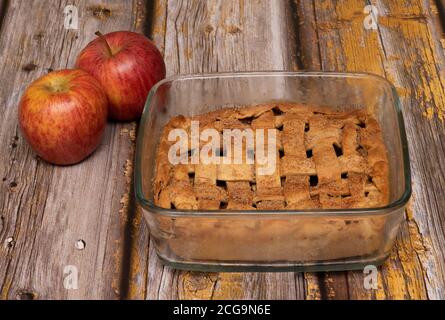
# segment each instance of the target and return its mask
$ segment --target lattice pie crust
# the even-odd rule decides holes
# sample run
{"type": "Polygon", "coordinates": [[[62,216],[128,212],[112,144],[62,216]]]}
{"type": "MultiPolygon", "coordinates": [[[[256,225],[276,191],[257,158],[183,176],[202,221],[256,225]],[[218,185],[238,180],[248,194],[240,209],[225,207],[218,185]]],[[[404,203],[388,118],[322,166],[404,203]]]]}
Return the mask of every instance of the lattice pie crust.
{"type": "MultiPolygon", "coordinates": [[[[388,202],[388,160],[380,128],[376,120],[364,110],[348,112],[334,112],[330,108],[306,106],[286,103],[273,103],[260,105],[223,109],[192,117],[176,116],[165,126],[158,149],[154,185],[154,200],[156,205],[165,208],[192,210],[290,210],[317,208],[369,208],[385,206],[388,202]],[[199,121],[200,129],[215,128],[221,133],[223,129],[274,129],[277,137],[277,167],[272,175],[257,175],[258,164],[186,164],[172,165],[168,159],[168,150],[174,142],[168,140],[169,131],[178,127],[190,133],[190,125],[193,120],[199,121]]],[[[170,248],[178,255],[189,259],[224,260],[297,260],[302,261],[340,258],[370,254],[380,247],[384,217],[367,218],[352,216],[347,220],[343,217],[309,217],[295,219],[234,219],[229,224],[216,219],[185,219],[174,222],[160,219],[159,225],[176,235],[170,240],[170,248]],[[257,250],[248,249],[257,245],[257,250]]]]}
{"type": "Polygon", "coordinates": [[[357,111],[346,113],[333,112],[326,109],[287,104],[270,104],[250,107],[224,109],[190,118],[180,116],[171,120],[165,128],[158,153],[156,182],[155,183],[156,204],[165,208],[188,209],[269,210],[320,208],[341,208],[378,207],[386,204],[388,197],[388,162],[378,123],[364,111],[357,111]],[[272,129],[276,130],[279,153],[277,169],[272,175],[255,175],[258,164],[222,164],[171,165],[168,159],[168,150],[174,142],[168,141],[168,133],[171,129],[182,128],[189,132],[191,120],[199,121],[200,129],[215,128],[220,131],[233,128],[272,129]]]}

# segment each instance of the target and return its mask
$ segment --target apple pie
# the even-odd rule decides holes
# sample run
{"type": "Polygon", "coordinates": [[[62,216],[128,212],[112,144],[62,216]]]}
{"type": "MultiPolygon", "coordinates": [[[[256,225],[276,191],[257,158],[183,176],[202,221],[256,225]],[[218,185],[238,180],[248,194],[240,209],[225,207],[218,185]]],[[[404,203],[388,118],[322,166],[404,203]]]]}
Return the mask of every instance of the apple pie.
{"type": "Polygon", "coordinates": [[[155,204],[164,208],[197,210],[286,210],[324,208],[364,208],[381,207],[388,202],[388,163],[385,148],[377,121],[364,111],[343,112],[333,112],[326,109],[287,104],[272,104],[240,108],[229,108],[189,118],[179,116],[173,119],[166,125],[158,152],[155,188],[155,204]],[[276,170],[270,175],[255,175],[260,164],[225,164],[222,160],[215,164],[194,164],[190,161],[184,164],[172,165],[168,158],[168,151],[173,142],[168,140],[168,134],[172,129],[179,128],[189,132],[191,121],[198,121],[201,129],[213,128],[222,134],[223,129],[271,129],[276,130],[278,152],[276,170]]]}
{"type": "MultiPolygon", "coordinates": [[[[342,112],[334,111],[330,108],[286,103],[272,103],[260,105],[226,108],[190,117],[176,116],[165,125],[157,153],[154,186],[154,204],[167,209],[227,212],[258,211],[249,217],[238,218],[234,216],[230,223],[221,223],[218,218],[194,216],[177,222],[160,218],[158,224],[164,232],[179,235],[180,241],[170,240],[170,248],[176,255],[191,259],[219,260],[307,261],[345,258],[375,252],[382,244],[381,236],[385,221],[382,217],[364,218],[358,213],[346,217],[337,215],[320,217],[308,211],[298,219],[286,219],[265,215],[265,211],[284,212],[315,209],[334,209],[375,208],[385,206],[389,200],[389,174],[387,154],[380,127],[375,118],[365,110],[342,112]],[[193,149],[189,139],[184,145],[186,160],[174,165],[169,160],[169,150],[178,141],[170,141],[169,134],[173,129],[181,129],[190,137],[193,121],[199,123],[199,133],[207,129],[214,129],[222,136],[226,129],[250,129],[254,133],[261,129],[273,132],[275,139],[276,165],[270,174],[257,174],[264,164],[257,161],[236,163],[224,160],[227,156],[223,143],[215,155],[216,163],[194,163],[192,159],[200,149],[193,149]],[[259,250],[250,250],[257,244],[259,250]]],[[[257,151],[243,144],[243,161],[250,154],[255,160],[257,151]]]]}

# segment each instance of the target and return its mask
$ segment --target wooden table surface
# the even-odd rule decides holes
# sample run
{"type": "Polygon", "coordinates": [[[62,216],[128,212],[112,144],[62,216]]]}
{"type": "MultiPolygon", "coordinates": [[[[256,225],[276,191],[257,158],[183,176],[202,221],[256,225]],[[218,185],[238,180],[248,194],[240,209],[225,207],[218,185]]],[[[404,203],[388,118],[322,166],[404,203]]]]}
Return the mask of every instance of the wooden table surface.
{"type": "Polygon", "coordinates": [[[444,2],[419,0],[378,0],[374,1],[342,0],[311,1],[227,0],[198,1],[184,0],[73,0],[0,0],[0,298],[5,299],[183,299],[433,299],[445,299],[445,79],[444,32],[445,20],[444,2]],[[31,81],[52,70],[72,67],[79,51],[100,31],[104,33],[116,30],[131,30],[143,33],[153,40],[164,55],[168,75],[207,72],[258,70],[308,70],[363,71],[382,75],[395,85],[401,98],[407,131],[412,171],[413,195],[396,244],[388,261],[379,269],[377,290],[364,289],[362,272],[295,273],[203,273],[179,271],[163,266],[157,258],[147,228],[135,203],[132,186],[133,162],[137,123],[109,123],[105,138],[97,151],[85,161],[75,166],[60,167],[47,164],[33,153],[20,134],[17,121],[17,107],[20,96],[31,81]],[[64,11],[67,4],[74,4],[79,14],[78,29],[66,29],[64,11]],[[376,6],[377,29],[368,28],[371,17],[363,10],[371,3],[376,6]],[[78,289],[66,285],[67,278],[76,274],[78,278],[78,289]],[[83,250],[77,245],[80,239],[86,245],[83,250]]]}

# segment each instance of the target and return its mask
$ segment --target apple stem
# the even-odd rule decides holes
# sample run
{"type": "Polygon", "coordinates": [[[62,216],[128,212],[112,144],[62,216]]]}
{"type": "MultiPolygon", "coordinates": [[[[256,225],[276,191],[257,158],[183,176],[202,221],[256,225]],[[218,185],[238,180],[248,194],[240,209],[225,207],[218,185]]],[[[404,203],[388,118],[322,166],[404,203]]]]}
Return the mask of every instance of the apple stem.
{"type": "MultiPolygon", "coordinates": [[[[111,57],[113,55],[112,51],[113,52],[106,39],[105,40],[105,36],[103,39],[105,42],[107,46],[109,54],[110,54],[111,57]]],[[[99,37],[103,37],[103,35],[100,31],[96,31],[95,34],[95,35],[99,37]]]]}

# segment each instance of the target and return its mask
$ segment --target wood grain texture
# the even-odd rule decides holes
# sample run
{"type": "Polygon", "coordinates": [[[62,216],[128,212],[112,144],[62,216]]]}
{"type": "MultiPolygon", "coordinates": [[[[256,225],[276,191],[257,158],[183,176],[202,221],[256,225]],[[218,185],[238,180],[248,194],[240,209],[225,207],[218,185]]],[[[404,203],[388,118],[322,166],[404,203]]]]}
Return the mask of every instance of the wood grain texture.
{"type": "MultiPolygon", "coordinates": [[[[291,32],[293,28],[290,9],[285,2],[255,1],[220,1],[157,1],[154,7],[154,20],[151,28],[153,39],[159,48],[163,49],[168,75],[207,72],[258,70],[296,70],[295,41],[291,32]]],[[[177,271],[160,265],[152,246],[146,251],[147,232],[143,230],[135,234],[135,239],[138,243],[132,256],[136,258],[133,279],[146,279],[146,288],[142,287],[140,281],[133,282],[129,290],[131,298],[168,299],[304,299],[304,279],[302,274],[283,273],[206,273],[177,271]]]]}
{"type": "Polygon", "coordinates": [[[385,0],[371,1],[378,8],[378,30],[366,30],[363,26],[365,3],[353,0],[304,1],[230,0],[194,1],[190,0],[110,1],[76,0],[75,4],[80,12],[79,30],[65,30],[63,26],[63,9],[70,1],[57,0],[53,2],[0,0],[0,69],[2,84],[0,91],[0,268],[0,299],[106,298],[157,299],[445,299],[445,288],[445,136],[444,121],[445,105],[444,9],[442,1],[409,0],[401,2],[385,0]],[[17,103],[27,84],[52,69],[71,67],[79,50],[94,37],[94,31],[106,32],[123,29],[144,32],[150,36],[164,54],[168,74],[256,70],[293,70],[300,69],[372,72],[384,76],[395,85],[402,101],[410,148],[414,194],[394,250],[379,273],[377,290],[364,290],[362,272],[296,273],[206,273],[178,271],[164,266],[159,262],[139,208],[134,208],[132,184],[134,145],[137,124],[109,124],[103,144],[84,163],[68,167],[51,166],[37,158],[24,141],[17,127],[17,103]],[[67,290],[63,288],[64,268],[72,264],[79,269],[79,290],[67,290]],[[86,242],[85,250],[76,250],[75,243],[79,238],[86,242]]]}
{"type": "Polygon", "coordinates": [[[445,153],[445,129],[444,125],[445,99],[445,58],[439,35],[443,33],[434,22],[434,12],[427,1],[409,1],[397,8],[391,1],[384,1],[377,7],[384,15],[392,12],[389,19],[382,21],[381,36],[381,46],[387,57],[398,57],[399,60],[389,59],[385,63],[386,76],[400,89],[407,129],[413,173],[413,199],[412,212],[408,212],[408,229],[415,252],[422,264],[425,284],[431,299],[445,299],[445,187],[445,164],[443,160],[445,153]],[[399,41],[404,45],[395,45],[399,41]]]}
{"type": "MultiPolygon", "coordinates": [[[[292,274],[273,275],[269,274],[209,274],[181,272],[162,267],[157,260],[153,248],[149,250],[146,297],[151,299],[168,298],[208,299],[213,298],[300,298],[304,292],[306,299],[411,299],[442,298],[444,285],[442,265],[443,229],[443,189],[439,185],[444,175],[439,163],[443,150],[439,139],[443,134],[443,127],[439,121],[443,113],[441,73],[443,60],[438,34],[437,11],[420,1],[413,1],[403,4],[386,1],[378,1],[379,27],[376,31],[364,29],[363,21],[366,16],[363,3],[356,1],[297,1],[284,4],[280,10],[287,19],[280,18],[283,38],[291,40],[298,44],[298,49],[281,47],[287,54],[272,54],[272,66],[293,70],[299,67],[312,70],[365,71],[385,76],[396,85],[402,98],[407,125],[416,127],[418,132],[408,132],[410,143],[414,175],[414,200],[408,209],[397,243],[388,261],[380,270],[377,290],[365,290],[363,284],[364,276],[361,272],[311,273],[292,275],[296,278],[297,294],[287,288],[292,274]],[[422,153],[417,152],[417,143],[424,143],[424,147],[433,145],[433,156],[427,149],[422,153]],[[416,64],[427,69],[421,79],[416,79],[416,64]],[[408,86],[393,77],[398,74],[408,81],[408,86]],[[406,30],[403,37],[398,36],[401,23],[406,30]],[[426,49],[419,55],[414,55],[419,46],[426,49]],[[399,50],[390,56],[387,51],[390,47],[399,50]],[[427,118],[431,118],[434,126],[424,125],[427,118]],[[429,215],[435,216],[437,224],[432,224],[429,215]],[[416,189],[417,176],[423,178],[416,189]],[[421,33],[408,32],[413,27],[421,33]],[[426,106],[423,91],[428,94],[426,106]],[[416,165],[423,165],[422,169],[417,169],[416,165]],[[438,182],[430,175],[438,176],[438,182]],[[434,239],[429,236],[433,230],[434,239]],[[407,87],[412,91],[407,95],[407,87]]],[[[173,3],[169,2],[157,5],[157,12],[161,18],[154,20],[153,37],[158,45],[165,49],[165,55],[170,74],[210,71],[238,70],[240,58],[247,61],[248,71],[251,65],[260,70],[269,69],[269,62],[257,64],[254,56],[245,55],[245,48],[252,48],[261,43],[256,36],[268,33],[254,27],[247,28],[233,16],[242,11],[228,6],[230,17],[224,18],[225,28],[207,21],[221,21],[225,11],[215,4],[199,7],[194,1],[192,6],[187,2],[173,3]],[[251,37],[256,41],[245,47],[246,38],[251,30],[255,30],[251,37]],[[186,17],[194,17],[192,27],[184,23],[186,17]],[[243,38],[241,45],[237,38],[230,37],[231,33],[243,38]],[[204,31],[204,35],[200,34],[198,24],[204,31]],[[233,25],[227,28],[227,21],[233,25]],[[246,34],[237,35],[241,31],[246,34]]],[[[274,24],[271,17],[266,24],[266,28],[273,28],[274,24]]],[[[278,39],[274,46],[282,46],[287,43],[278,39]]],[[[266,56],[272,52],[272,48],[265,50],[266,56]]],[[[241,6],[246,7],[251,3],[242,2],[241,6]]]]}
{"type": "Polygon", "coordinates": [[[442,159],[444,155],[444,129],[442,120],[444,103],[443,68],[444,58],[439,35],[443,32],[437,29],[435,10],[423,1],[376,1],[378,12],[378,30],[367,30],[362,26],[365,16],[363,4],[353,1],[312,1],[298,4],[302,60],[303,66],[313,69],[344,71],[365,71],[381,75],[387,78],[396,86],[401,97],[410,148],[414,194],[394,250],[380,272],[379,289],[371,292],[365,291],[359,283],[363,281],[357,272],[348,272],[346,279],[343,273],[331,273],[324,276],[325,285],[317,286],[320,281],[314,276],[310,277],[313,289],[310,295],[319,297],[338,298],[344,296],[344,282],[348,283],[349,298],[406,299],[444,298],[444,227],[445,195],[443,185],[445,174],[442,159]],[[330,279],[327,286],[325,278],[330,279]]]}
{"type": "Polygon", "coordinates": [[[72,67],[79,51],[95,37],[94,33],[99,29],[103,33],[116,30],[141,30],[145,7],[142,1],[102,1],[99,6],[96,1],[74,1],[80,15],[78,30],[65,30],[64,25],[64,7],[73,2],[60,0],[49,3],[45,1],[10,1],[4,20],[0,36],[0,73],[2,77],[0,92],[0,177],[0,297],[12,299],[108,298],[112,299],[119,298],[125,288],[126,269],[124,255],[126,236],[127,214],[131,207],[129,182],[126,172],[127,162],[132,160],[132,149],[134,137],[134,124],[109,124],[104,139],[96,152],[84,162],[75,166],[61,167],[49,165],[35,156],[19,132],[17,120],[17,105],[22,92],[31,81],[53,69],[72,67]],[[63,285],[64,269],[68,265],[76,266],[78,271],[78,290],[66,290],[63,285]],[[79,238],[86,242],[85,250],[77,250],[74,245],[79,238]]]}

